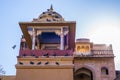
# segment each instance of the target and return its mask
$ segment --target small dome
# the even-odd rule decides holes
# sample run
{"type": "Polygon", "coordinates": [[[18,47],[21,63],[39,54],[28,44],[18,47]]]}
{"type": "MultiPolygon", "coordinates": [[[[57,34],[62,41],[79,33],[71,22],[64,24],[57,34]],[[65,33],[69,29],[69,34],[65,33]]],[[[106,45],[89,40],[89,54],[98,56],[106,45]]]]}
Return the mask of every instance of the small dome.
{"type": "Polygon", "coordinates": [[[39,19],[35,19],[32,21],[35,21],[46,22],[44,21],[48,22],[53,22],[64,21],[64,20],[60,14],[54,11],[53,10],[52,4],[50,8],[51,9],[49,9],[41,14],[38,18],[39,19]]]}

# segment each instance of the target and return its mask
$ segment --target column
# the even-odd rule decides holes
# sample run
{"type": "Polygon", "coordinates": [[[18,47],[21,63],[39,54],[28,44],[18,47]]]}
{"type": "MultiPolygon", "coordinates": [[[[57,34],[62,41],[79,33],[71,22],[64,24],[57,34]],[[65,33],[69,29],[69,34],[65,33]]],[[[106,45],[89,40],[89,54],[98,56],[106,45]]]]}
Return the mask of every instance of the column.
{"type": "Polygon", "coordinates": [[[23,50],[27,49],[26,48],[26,41],[24,37],[21,39],[21,45],[23,50]]]}
{"type": "Polygon", "coordinates": [[[36,35],[37,47],[39,49],[41,49],[41,43],[39,37],[42,33],[42,30],[36,30],[36,35]]]}
{"type": "Polygon", "coordinates": [[[35,29],[33,27],[32,34],[32,50],[36,49],[35,48],[35,29]]]}
{"type": "Polygon", "coordinates": [[[60,37],[61,38],[60,41],[60,50],[64,50],[64,35],[63,28],[61,28],[61,32],[60,37]]]}

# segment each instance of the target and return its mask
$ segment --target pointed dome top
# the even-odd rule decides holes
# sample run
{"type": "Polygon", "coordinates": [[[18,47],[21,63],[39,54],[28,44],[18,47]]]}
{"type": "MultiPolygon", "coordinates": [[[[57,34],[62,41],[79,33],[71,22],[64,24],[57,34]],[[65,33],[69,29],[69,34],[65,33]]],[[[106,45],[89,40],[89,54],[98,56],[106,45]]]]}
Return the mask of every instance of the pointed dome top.
{"type": "Polygon", "coordinates": [[[51,4],[50,11],[53,11],[53,6],[51,4]]]}
{"type": "Polygon", "coordinates": [[[38,18],[33,20],[33,21],[46,22],[44,21],[49,22],[55,22],[64,21],[64,20],[61,15],[53,10],[53,6],[51,4],[50,9],[47,9],[47,11],[43,12],[38,18]]]}

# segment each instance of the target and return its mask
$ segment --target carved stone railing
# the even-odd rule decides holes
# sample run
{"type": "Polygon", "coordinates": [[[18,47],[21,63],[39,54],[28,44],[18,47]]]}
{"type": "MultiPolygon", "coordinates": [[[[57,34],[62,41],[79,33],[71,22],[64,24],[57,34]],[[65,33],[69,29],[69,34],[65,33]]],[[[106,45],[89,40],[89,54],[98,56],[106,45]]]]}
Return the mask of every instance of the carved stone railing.
{"type": "Polygon", "coordinates": [[[81,54],[75,53],[74,52],[74,57],[114,57],[113,51],[111,50],[90,50],[92,51],[88,54],[80,53],[81,54]]]}
{"type": "Polygon", "coordinates": [[[108,55],[106,54],[110,55],[108,54],[113,54],[113,50],[92,50],[91,52],[96,55],[108,55]]]}
{"type": "Polygon", "coordinates": [[[46,56],[46,57],[49,56],[73,56],[73,51],[71,50],[20,50],[18,58],[19,57],[24,57],[29,56],[33,57],[46,56]]]}

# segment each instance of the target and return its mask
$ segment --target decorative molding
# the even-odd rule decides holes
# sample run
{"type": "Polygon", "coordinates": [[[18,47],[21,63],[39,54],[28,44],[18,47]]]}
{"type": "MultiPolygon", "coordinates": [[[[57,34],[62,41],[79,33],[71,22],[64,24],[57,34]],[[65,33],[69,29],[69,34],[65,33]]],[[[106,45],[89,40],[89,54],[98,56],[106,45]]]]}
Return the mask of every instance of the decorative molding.
{"type": "Polygon", "coordinates": [[[41,30],[37,30],[37,35],[36,33],[37,36],[42,34],[42,31],[41,30]]]}
{"type": "Polygon", "coordinates": [[[55,30],[55,34],[59,36],[60,36],[61,32],[60,30],[55,30]]]}
{"type": "Polygon", "coordinates": [[[28,65],[30,66],[26,65],[15,65],[16,69],[73,69],[74,65],[73,64],[69,65],[65,65],[67,64],[63,65],[58,65],[60,66],[56,65],[44,65],[40,66],[39,64],[39,66],[35,65],[28,65]]]}

